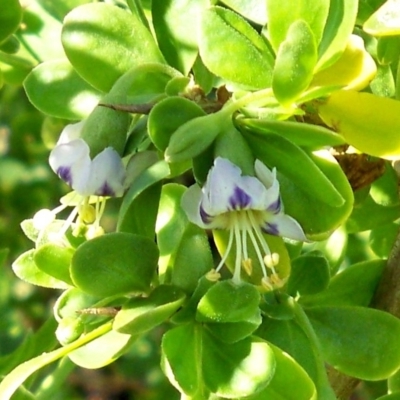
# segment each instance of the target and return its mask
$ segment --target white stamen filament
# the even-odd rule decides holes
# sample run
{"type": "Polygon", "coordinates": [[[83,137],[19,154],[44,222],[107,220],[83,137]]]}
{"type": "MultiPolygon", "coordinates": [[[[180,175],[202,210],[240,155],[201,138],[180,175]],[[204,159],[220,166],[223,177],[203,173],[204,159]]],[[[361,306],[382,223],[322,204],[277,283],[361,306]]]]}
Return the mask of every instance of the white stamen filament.
{"type": "Polygon", "coordinates": [[[216,270],[217,273],[222,267],[225,263],[226,259],[227,259],[231,249],[232,248],[234,232],[231,229],[230,231],[227,248],[226,249],[224,253],[220,262],[215,270],[216,270]]]}
{"type": "Polygon", "coordinates": [[[236,222],[234,226],[234,230],[236,242],[236,256],[234,274],[232,279],[236,284],[240,284],[240,277],[241,267],[242,255],[241,236],[240,227],[236,220],[236,222]]]}

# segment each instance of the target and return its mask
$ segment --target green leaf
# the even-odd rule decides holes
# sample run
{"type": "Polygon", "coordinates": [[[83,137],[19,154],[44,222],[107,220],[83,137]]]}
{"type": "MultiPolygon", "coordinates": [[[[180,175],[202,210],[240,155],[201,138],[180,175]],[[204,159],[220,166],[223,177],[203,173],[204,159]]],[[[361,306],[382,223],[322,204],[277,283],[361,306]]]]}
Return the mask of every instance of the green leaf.
{"type": "Polygon", "coordinates": [[[309,237],[318,240],[324,239],[345,221],[348,217],[352,210],[354,198],[352,190],[344,173],[334,158],[325,149],[320,151],[308,154],[312,160],[325,176],[334,185],[345,201],[344,205],[334,207],[330,206],[325,203],[318,200],[308,192],[297,182],[289,180],[285,175],[278,173],[282,198],[285,206],[285,212],[297,220],[309,237]]]}
{"type": "Polygon", "coordinates": [[[30,250],[20,255],[12,265],[13,270],[17,277],[31,284],[49,288],[60,289],[66,289],[70,286],[63,281],[56,278],[46,273],[38,268],[34,260],[35,250],[30,250]]]}
{"type": "Polygon", "coordinates": [[[275,373],[271,381],[266,388],[257,394],[246,397],[246,400],[302,400],[313,400],[317,398],[316,388],[312,380],[298,363],[286,353],[277,347],[269,344],[274,353],[276,364],[275,373]]]}
{"type": "Polygon", "coordinates": [[[314,36],[308,24],[304,20],[300,19],[293,22],[288,29],[285,39],[280,45],[277,52],[273,75],[272,84],[274,94],[278,101],[284,105],[291,105],[309,85],[313,77],[314,68],[317,61],[317,49],[314,36]]]}
{"type": "Polygon", "coordinates": [[[400,216],[400,205],[383,206],[378,204],[372,199],[371,195],[368,195],[362,203],[355,206],[349,218],[346,223],[346,229],[348,233],[354,233],[377,228],[394,221],[400,216]]]}
{"type": "Polygon", "coordinates": [[[128,113],[119,111],[115,111],[105,107],[95,107],[86,120],[81,131],[80,136],[88,145],[90,149],[90,155],[92,159],[98,154],[108,147],[112,147],[122,156],[126,141],[126,137],[130,122],[130,117],[128,113]],[[114,132],[111,136],[109,132],[114,132]]]}
{"type": "Polygon", "coordinates": [[[338,132],[343,135],[347,142],[359,150],[368,154],[387,159],[392,159],[400,155],[400,139],[398,133],[400,126],[400,102],[396,100],[377,96],[370,93],[361,93],[349,90],[344,91],[342,90],[333,93],[327,101],[318,107],[318,111],[322,119],[327,125],[332,127],[338,132]]]}
{"type": "Polygon", "coordinates": [[[187,187],[176,184],[165,184],[162,189],[156,228],[157,234],[157,241],[160,253],[159,268],[160,277],[164,283],[170,283],[189,293],[193,292],[198,284],[198,280],[205,274],[212,269],[214,264],[207,236],[204,230],[190,223],[181,207],[181,198],[187,187]]]}
{"type": "Polygon", "coordinates": [[[218,135],[230,126],[230,116],[223,112],[218,112],[216,113],[198,117],[192,119],[180,126],[171,136],[169,144],[165,152],[165,159],[170,163],[185,161],[197,156],[207,149],[211,145],[218,135]]]}
{"type": "Polygon", "coordinates": [[[202,393],[206,391],[203,385],[202,374],[201,334],[201,329],[200,325],[194,324],[186,324],[170,330],[164,334],[161,345],[162,353],[161,366],[170,383],[180,391],[190,396],[194,397],[196,393],[202,393]],[[182,348],[185,352],[185,356],[182,358],[182,348]]]}
{"type": "Polygon", "coordinates": [[[296,258],[292,262],[291,274],[289,278],[287,292],[293,296],[311,295],[322,291],[328,286],[330,277],[329,265],[327,259],[318,252],[310,252],[296,258]]]}
{"type": "Polygon", "coordinates": [[[250,88],[257,89],[265,88],[270,86],[272,73],[273,57],[267,45],[261,36],[242,18],[237,14],[227,9],[219,7],[212,7],[202,13],[200,28],[199,39],[199,49],[202,60],[207,68],[213,73],[228,81],[243,85],[250,88]]]}
{"type": "Polygon", "coordinates": [[[127,302],[118,313],[115,318],[113,325],[113,329],[121,333],[127,333],[132,335],[136,335],[144,333],[167,320],[172,314],[176,312],[183,303],[186,297],[184,293],[175,287],[166,285],[160,285],[153,290],[148,297],[136,297],[127,302]]]}
{"type": "Polygon", "coordinates": [[[231,344],[227,344],[219,341],[204,331],[203,335],[202,350],[202,371],[205,384],[211,392],[223,397],[230,398],[234,398],[248,396],[258,392],[267,386],[273,377],[276,369],[276,362],[274,352],[268,344],[260,339],[253,337],[246,338],[238,342],[231,344]]]}
{"type": "Polygon", "coordinates": [[[378,205],[387,206],[391,206],[399,204],[398,187],[398,179],[397,174],[390,162],[385,162],[385,171],[382,176],[381,176],[371,184],[370,193],[371,197],[378,205]]]}
{"type": "Polygon", "coordinates": [[[339,146],[345,144],[344,138],[331,130],[319,125],[289,121],[277,121],[245,118],[243,119],[236,119],[235,122],[241,130],[257,133],[263,135],[267,135],[271,133],[280,135],[292,142],[296,145],[302,147],[306,147],[315,150],[328,146],[339,146]]]}
{"type": "Polygon", "coordinates": [[[0,17],[0,43],[2,42],[9,36],[16,31],[21,21],[22,17],[22,9],[20,4],[18,0],[0,0],[0,8],[2,11],[0,17]]]}
{"type": "Polygon", "coordinates": [[[0,51],[10,54],[14,54],[18,52],[20,48],[20,43],[18,39],[17,39],[15,35],[11,35],[0,44],[0,51]]]}
{"type": "Polygon", "coordinates": [[[45,61],[65,57],[61,43],[58,39],[60,37],[62,25],[60,21],[52,15],[41,5],[39,1],[34,1],[29,3],[24,9],[22,22],[24,26],[14,33],[18,39],[24,46],[32,56],[32,54],[36,61],[45,61]]]}
{"type": "Polygon", "coordinates": [[[307,306],[368,306],[371,301],[381,277],[382,272],[385,266],[385,260],[372,260],[358,263],[351,265],[336,275],[332,278],[327,289],[315,295],[302,296],[300,302],[307,306]]]}
{"type": "Polygon", "coordinates": [[[295,1],[297,3],[287,2],[282,2],[278,0],[267,0],[268,30],[268,35],[275,52],[277,52],[281,44],[286,38],[291,25],[296,21],[302,20],[308,24],[315,39],[316,44],[318,45],[321,39],[327,17],[330,4],[330,0],[322,0],[314,1],[311,3],[306,0],[295,1]]]}
{"type": "Polygon", "coordinates": [[[257,289],[253,285],[243,282],[238,286],[230,280],[226,280],[217,283],[203,296],[198,305],[196,317],[196,320],[200,322],[216,322],[220,323],[227,322],[236,322],[245,321],[249,318],[252,318],[258,310],[260,299],[260,295],[257,289]]]}
{"type": "Polygon", "coordinates": [[[97,104],[100,99],[100,93],[92,87],[79,76],[67,60],[52,60],[41,64],[32,70],[24,82],[24,88],[31,103],[42,112],[55,117],[76,120],[81,119],[87,116],[97,104]]]}
{"type": "Polygon", "coordinates": [[[356,0],[330,0],[329,13],[324,28],[323,35],[318,48],[319,60],[316,68],[318,71],[327,68],[337,60],[343,52],[347,44],[348,39],[353,31],[357,15],[358,1],[356,0]]]}
{"type": "Polygon", "coordinates": [[[258,336],[272,343],[287,353],[296,360],[313,380],[314,382],[318,382],[317,362],[313,353],[312,344],[306,334],[294,319],[286,320],[282,320],[266,318],[260,327],[255,333],[258,336]]]}
{"type": "Polygon", "coordinates": [[[96,88],[102,91],[108,91],[119,77],[133,67],[145,63],[158,62],[163,63],[163,58],[150,33],[137,16],[110,4],[97,3],[83,5],[72,10],[65,18],[62,33],[62,41],[66,55],[78,73],[84,79],[96,88]]]}
{"type": "Polygon", "coordinates": [[[264,2],[260,2],[257,0],[223,0],[222,3],[226,5],[233,10],[247,19],[256,23],[263,26],[267,23],[267,11],[264,2]]]}
{"type": "Polygon", "coordinates": [[[308,309],[306,311],[318,336],[323,354],[327,362],[339,371],[363,380],[380,380],[385,379],[392,375],[400,366],[400,344],[398,339],[400,334],[400,321],[392,315],[381,311],[359,307],[326,307],[322,306],[308,309]]]}
{"type": "Polygon", "coordinates": [[[171,135],[183,124],[197,117],[205,116],[205,112],[200,107],[190,100],[177,96],[173,96],[162,100],[153,107],[149,115],[148,126],[149,136],[157,148],[162,151],[166,149],[170,141],[171,135]]]}
{"type": "Polygon", "coordinates": [[[208,4],[206,0],[180,0],[178,1],[152,0],[152,15],[154,28],[160,48],[169,64],[179,70],[186,76],[189,72],[197,56],[197,26],[199,22],[198,17],[208,4]]]}
{"type": "Polygon", "coordinates": [[[106,297],[136,292],[147,292],[157,266],[158,252],[157,246],[149,239],[141,236],[128,233],[110,233],[91,240],[85,243],[78,248],[73,257],[71,267],[71,277],[76,286],[85,292],[93,295],[106,297]]]}
{"type": "Polygon", "coordinates": [[[182,78],[182,76],[178,71],[167,65],[158,63],[146,63],[133,67],[123,74],[114,84],[109,94],[108,98],[112,104],[118,103],[125,105],[150,103],[165,96],[166,85],[174,78],[182,78]]]}
{"type": "Polygon", "coordinates": [[[146,162],[147,153],[140,153],[131,161],[130,170],[136,169],[137,174],[123,200],[118,219],[117,230],[121,232],[127,232],[140,234],[149,238],[154,238],[156,220],[157,216],[162,180],[168,176],[170,171],[166,162],[162,160],[155,163],[149,158],[146,162]],[[142,209],[147,209],[144,214],[142,209]]]}
{"type": "Polygon", "coordinates": [[[201,299],[197,308],[196,321],[208,323],[204,326],[216,337],[223,342],[233,343],[243,339],[255,331],[261,323],[261,317],[259,308],[260,294],[254,286],[243,282],[239,287],[229,280],[225,280],[217,283],[209,289],[201,299]]]}
{"type": "Polygon", "coordinates": [[[112,330],[69,353],[68,356],[76,365],[89,369],[95,369],[103,367],[113,362],[123,354],[136,338],[128,334],[123,334],[113,330],[112,330]]]}
{"type": "Polygon", "coordinates": [[[261,135],[247,132],[244,135],[255,156],[266,164],[269,168],[276,167],[278,171],[286,177],[300,186],[311,196],[332,207],[339,207],[344,205],[345,201],[343,197],[335,186],[304,150],[299,147],[282,136],[274,134],[265,134],[261,135]]]}
{"type": "Polygon", "coordinates": [[[384,3],[375,13],[370,16],[363,26],[364,30],[371,35],[380,37],[381,36],[394,36],[400,34],[400,13],[399,9],[400,1],[396,0],[389,0],[384,3]]]}
{"type": "Polygon", "coordinates": [[[34,261],[37,267],[44,272],[49,275],[55,278],[65,282],[70,285],[73,284],[70,276],[69,269],[72,257],[74,253],[73,249],[60,246],[52,243],[49,243],[42,246],[34,252],[34,261]]]}
{"type": "Polygon", "coordinates": [[[369,238],[369,242],[372,250],[378,257],[383,258],[388,258],[390,253],[392,249],[399,231],[399,223],[389,223],[391,224],[384,225],[371,230],[369,238]]]}

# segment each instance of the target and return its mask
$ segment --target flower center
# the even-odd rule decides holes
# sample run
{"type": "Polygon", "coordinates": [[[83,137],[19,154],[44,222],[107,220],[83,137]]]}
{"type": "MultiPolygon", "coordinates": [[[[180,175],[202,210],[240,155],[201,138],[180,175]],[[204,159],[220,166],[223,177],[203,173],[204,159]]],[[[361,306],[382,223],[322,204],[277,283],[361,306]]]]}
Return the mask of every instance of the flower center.
{"type": "Polygon", "coordinates": [[[56,219],[56,215],[66,208],[70,206],[74,207],[69,215],[64,222],[63,226],[57,231],[53,241],[59,241],[71,226],[75,223],[72,233],[75,237],[84,232],[87,239],[89,239],[103,234],[104,230],[100,225],[100,220],[105,210],[106,198],[104,197],[96,196],[96,200],[93,205],[93,197],[79,195],[75,192],[71,192],[72,196],[67,195],[61,200],[62,204],[53,210],[44,209],[37,212],[33,218],[34,225],[38,230],[42,232],[56,219]]]}
{"type": "Polygon", "coordinates": [[[260,227],[259,216],[261,212],[256,210],[238,210],[229,212],[229,224],[228,228],[230,232],[227,247],[217,268],[216,269],[217,273],[225,263],[228,256],[232,248],[235,239],[236,251],[235,265],[233,279],[234,283],[240,283],[240,278],[241,268],[243,267],[247,274],[251,275],[253,267],[252,264],[253,260],[249,257],[248,244],[249,239],[254,248],[257,259],[261,267],[263,275],[262,285],[269,289],[272,289],[283,285],[274,267],[279,264],[279,254],[272,253],[264,237],[260,227]]]}

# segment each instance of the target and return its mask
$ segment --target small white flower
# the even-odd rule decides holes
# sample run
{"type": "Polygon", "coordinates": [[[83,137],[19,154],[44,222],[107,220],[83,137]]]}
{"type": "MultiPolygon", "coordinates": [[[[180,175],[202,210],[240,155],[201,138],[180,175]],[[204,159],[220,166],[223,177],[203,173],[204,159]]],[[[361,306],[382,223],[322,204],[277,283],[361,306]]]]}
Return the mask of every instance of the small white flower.
{"type": "Polygon", "coordinates": [[[198,185],[194,185],[187,190],[182,199],[182,206],[190,221],[205,229],[222,229],[229,230],[230,234],[227,249],[215,271],[218,272],[225,262],[235,240],[237,251],[233,280],[238,283],[240,279],[240,272],[242,264],[246,270],[251,270],[251,261],[248,255],[247,244],[249,237],[256,251],[264,275],[263,284],[270,288],[279,286],[279,279],[274,268],[279,262],[279,255],[271,252],[262,233],[285,237],[300,241],[307,241],[301,226],[292,218],[284,213],[279,191],[279,183],[276,177],[276,169],[270,170],[258,160],[255,163],[255,176],[242,176],[242,170],[225,158],[217,157],[208,175],[206,182],[202,190],[198,185]],[[266,267],[271,271],[269,276],[266,267]]]}
{"type": "Polygon", "coordinates": [[[99,223],[105,207],[106,197],[118,197],[123,195],[125,187],[126,173],[125,167],[119,154],[111,147],[106,148],[92,159],[90,157],[90,149],[86,142],[79,137],[85,121],[79,123],[67,125],[61,134],[57,144],[50,154],[49,163],[54,172],[75,191],[61,199],[61,205],[53,210],[41,210],[34,217],[35,226],[44,228],[55,219],[55,215],[70,205],[74,208],[60,233],[62,236],[76,219],[76,234],[85,225],[90,224],[88,236],[100,234],[102,230],[99,223]]]}

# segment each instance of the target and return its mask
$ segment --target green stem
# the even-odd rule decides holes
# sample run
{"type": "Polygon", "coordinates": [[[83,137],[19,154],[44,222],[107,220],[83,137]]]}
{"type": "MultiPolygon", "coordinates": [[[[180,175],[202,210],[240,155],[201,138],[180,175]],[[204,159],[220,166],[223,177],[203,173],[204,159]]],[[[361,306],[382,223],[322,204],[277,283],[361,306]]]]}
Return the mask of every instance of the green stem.
{"type": "Polygon", "coordinates": [[[317,366],[317,382],[318,398],[322,400],[335,400],[336,397],[331,387],[327,376],[324,362],[318,338],[307,316],[301,306],[297,302],[293,301],[292,306],[294,313],[296,321],[302,329],[305,334],[309,340],[317,366]]]}
{"type": "Polygon", "coordinates": [[[226,104],[221,111],[222,113],[231,114],[243,107],[251,103],[256,102],[261,100],[265,100],[273,98],[273,92],[272,88],[268,88],[259,91],[250,93],[236,100],[232,100],[231,102],[226,103],[226,104]]]}
{"type": "Polygon", "coordinates": [[[39,356],[21,364],[17,367],[9,374],[3,380],[0,385],[0,399],[5,400],[9,400],[18,388],[28,377],[39,369],[67,355],[72,351],[77,349],[112,330],[112,322],[109,322],[90,332],[69,345],[60,348],[48,353],[44,353],[39,356]]]}

